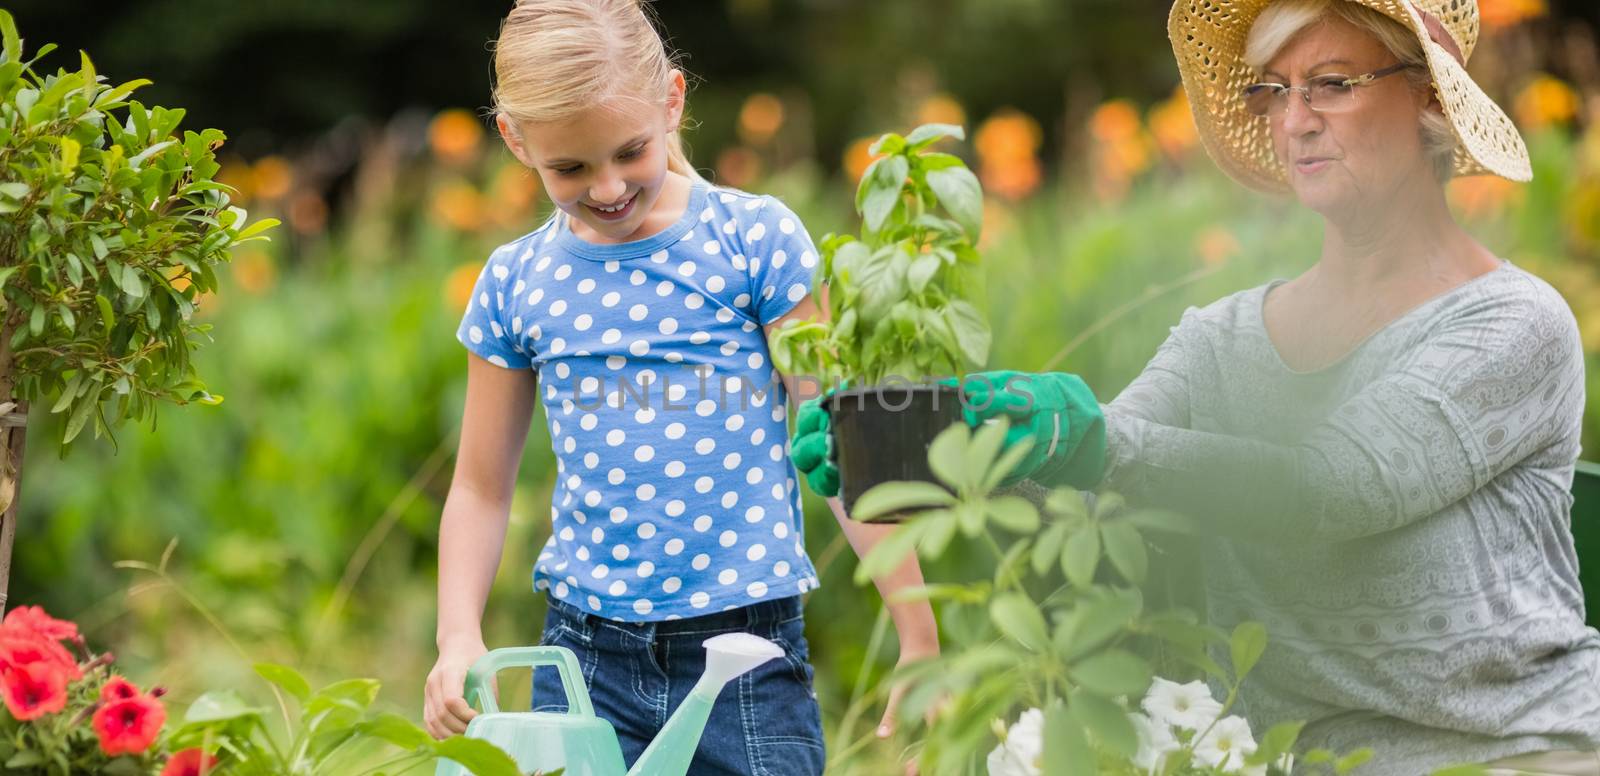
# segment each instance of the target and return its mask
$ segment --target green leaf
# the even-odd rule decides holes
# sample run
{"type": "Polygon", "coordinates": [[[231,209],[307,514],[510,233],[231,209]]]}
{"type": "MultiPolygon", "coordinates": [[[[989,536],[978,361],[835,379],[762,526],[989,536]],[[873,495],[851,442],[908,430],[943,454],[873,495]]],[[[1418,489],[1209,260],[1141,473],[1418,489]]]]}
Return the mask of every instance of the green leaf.
{"type": "Polygon", "coordinates": [[[955,423],[938,434],[930,444],[928,452],[928,460],[932,473],[947,486],[954,488],[960,486],[965,479],[964,472],[965,453],[971,439],[971,431],[965,423],[955,423]]]}
{"type": "Polygon", "coordinates": [[[1481,764],[1460,764],[1438,769],[1431,772],[1431,776],[1488,776],[1489,772],[1485,766],[1481,764]]]}
{"type": "Polygon", "coordinates": [[[6,62],[21,63],[22,50],[20,37],[12,15],[4,10],[0,10],[0,38],[3,38],[3,50],[6,62]]]}
{"type": "Polygon", "coordinates": [[[991,521],[1017,534],[1032,534],[1038,530],[1039,520],[1037,511],[1031,502],[1021,496],[1005,495],[987,499],[985,505],[987,515],[991,521]]]}
{"type": "Polygon", "coordinates": [[[1088,656],[1069,669],[1069,675],[1074,683],[1093,692],[1107,696],[1141,696],[1151,683],[1151,669],[1145,660],[1124,650],[1113,648],[1088,656]]]}
{"type": "Polygon", "coordinates": [[[927,183],[937,196],[940,202],[953,218],[963,226],[973,240],[977,239],[981,230],[983,218],[983,204],[981,187],[975,175],[964,167],[951,167],[926,172],[927,183]]]}
{"type": "Polygon", "coordinates": [[[281,222],[274,218],[266,218],[255,222],[239,232],[234,241],[236,244],[258,239],[268,239],[264,233],[269,229],[277,227],[281,222]]]}
{"type": "Polygon", "coordinates": [[[1088,518],[1088,508],[1081,492],[1072,488],[1063,487],[1054,489],[1046,498],[1045,507],[1046,512],[1057,517],[1068,520],[1084,518],[1088,518]]]}
{"type": "Polygon", "coordinates": [[[83,373],[79,372],[68,378],[57,400],[50,410],[52,414],[60,413],[68,408],[74,398],[76,398],[79,386],[83,379],[83,373]]]}
{"type": "Polygon", "coordinates": [[[515,761],[501,749],[488,741],[460,736],[455,736],[444,740],[435,742],[433,746],[437,755],[462,765],[477,776],[524,776],[515,761]]]}
{"type": "Polygon", "coordinates": [[[927,529],[927,522],[923,519],[900,524],[887,535],[878,541],[856,567],[854,578],[856,584],[861,585],[886,574],[899,567],[913,552],[918,542],[927,529]]]}
{"type": "Polygon", "coordinates": [[[1001,632],[1031,650],[1043,650],[1049,643],[1049,636],[1043,615],[1033,601],[1023,593],[1007,593],[996,597],[990,604],[991,619],[1001,632]]]}
{"type": "Polygon", "coordinates": [[[1057,521],[1050,524],[1037,538],[1032,551],[1031,565],[1035,575],[1043,576],[1055,565],[1060,555],[1068,527],[1064,522],[1057,521]]]}
{"type": "Polygon", "coordinates": [[[1126,711],[1119,704],[1078,687],[1070,696],[1068,710],[1078,722],[1113,752],[1126,757],[1134,757],[1138,748],[1138,736],[1126,711]]]}
{"type": "Polygon", "coordinates": [[[1336,773],[1341,775],[1349,772],[1371,760],[1374,754],[1371,749],[1361,749],[1346,755],[1338,759],[1334,766],[1336,773]]]}
{"type": "Polygon", "coordinates": [[[1060,703],[1050,706],[1045,712],[1045,731],[1042,756],[1043,764],[1042,772],[1054,776],[1097,776],[1096,758],[1082,727],[1060,703]]]}
{"type": "Polygon", "coordinates": [[[1189,535],[1198,533],[1197,525],[1192,519],[1182,514],[1158,509],[1142,509],[1128,514],[1123,518],[1141,530],[1189,535]]]}
{"type": "Polygon", "coordinates": [[[386,712],[381,712],[373,718],[362,722],[357,728],[358,734],[374,736],[389,742],[404,749],[432,748],[434,740],[430,734],[408,719],[397,714],[386,712]]]}
{"type": "Polygon", "coordinates": [[[924,558],[936,558],[942,555],[957,528],[957,516],[951,509],[938,509],[923,513],[917,518],[926,524],[926,530],[917,548],[924,558]]]}
{"type": "Polygon", "coordinates": [[[1230,639],[1230,651],[1236,678],[1240,682],[1252,670],[1264,652],[1267,644],[1267,635],[1265,627],[1259,622],[1247,621],[1236,626],[1230,639]]]}
{"type": "Polygon", "coordinates": [[[184,722],[190,724],[216,722],[251,717],[259,717],[265,710],[248,705],[237,692],[232,690],[208,691],[194,701],[185,713],[184,722]]]}
{"type": "Polygon", "coordinates": [[[912,292],[920,294],[925,290],[943,264],[942,260],[937,255],[930,253],[921,253],[913,260],[907,275],[908,285],[912,292]]]}
{"type": "Polygon", "coordinates": [[[909,170],[909,162],[903,156],[889,156],[878,160],[870,167],[861,184],[867,193],[860,203],[860,211],[866,229],[870,232],[881,231],[889,215],[900,201],[905,180],[909,170]]]}
{"type": "Polygon", "coordinates": [[[984,317],[971,303],[961,299],[953,299],[946,308],[946,316],[968,363],[980,368],[987,363],[992,340],[992,334],[984,317]]]}
{"type": "Polygon", "coordinates": [[[1125,579],[1135,584],[1142,584],[1146,577],[1148,560],[1145,544],[1137,529],[1125,521],[1119,520],[1101,524],[1101,534],[1107,556],[1113,566],[1125,579]]]}
{"type": "Polygon", "coordinates": [[[1245,759],[1245,765],[1260,765],[1275,762],[1285,754],[1290,752],[1297,741],[1300,733],[1306,723],[1302,721],[1290,721],[1275,725],[1266,732],[1259,741],[1257,751],[1245,759]]]}
{"type": "Polygon", "coordinates": [[[36,750],[22,750],[7,760],[5,764],[8,768],[18,769],[43,765],[46,761],[44,754],[36,750]]]}
{"type": "Polygon", "coordinates": [[[1137,590],[1114,590],[1097,587],[1090,596],[1085,596],[1069,614],[1071,628],[1063,648],[1068,659],[1074,659],[1099,647],[1128,630],[1139,615],[1143,605],[1142,597],[1137,590]]]}
{"type": "Polygon", "coordinates": [[[1061,557],[1062,569],[1068,580],[1076,587],[1087,588],[1092,585],[1100,554],[1100,534],[1095,524],[1089,523],[1080,526],[1072,532],[1067,540],[1061,557]]]}
{"type": "Polygon", "coordinates": [[[911,509],[923,509],[936,506],[946,506],[954,504],[957,500],[947,490],[933,483],[908,481],[891,481],[875,486],[864,493],[855,501],[850,517],[862,521],[870,521],[911,509]]]}
{"type": "Polygon", "coordinates": [[[286,691],[303,704],[307,702],[311,694],[311,689],[308,683],[300,673],[291,667],[269,663],[257,663],[254,667],[255,672],[263,678],[286,691]]]}
{"type": "Polygon", "coordinates": [[[957,140],[965,140],[964,130],[958,125],[934,123],[919,126],[906,136],[905,143],[912,150],[919,150],[944,137],[951,137],[957,140]]]}

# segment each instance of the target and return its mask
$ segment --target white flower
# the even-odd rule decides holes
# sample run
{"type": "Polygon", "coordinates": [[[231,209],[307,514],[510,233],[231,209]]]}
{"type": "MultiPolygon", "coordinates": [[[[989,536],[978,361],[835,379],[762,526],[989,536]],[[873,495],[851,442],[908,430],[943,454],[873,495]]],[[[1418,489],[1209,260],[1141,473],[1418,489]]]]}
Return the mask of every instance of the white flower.
{"type": "Polygon", "coordinates": [[[1128,715],[1138,736],[1138,748],[1132,762],[1142,773],[1150,773],[1163,766],[1167,755],[1180,748],[1180,744],[1166,724],[1157,722],[1144,714],[1135,712],[1128,715]]]}
{"type": "Polygon", "coordinates": [[[1194,681],[1182,685],[1156,676],[1142,704],[1143,709],[1158,723],[1195,731],[1204,730],[1222,713],[1222,705],[1213,698],[1204,682],[1194,681]]]}
{"type": "Polygon", "coordinates": [[[1197,759],[1212,767],[1218,768],[1227,773],[1244,773],[1244,759],[1255,752],[1256,746],[1247,721],[1237,716],[1230,716],[1218,721],[1202,740],[1195,743],[1193,750],[1197,759]]]}
{"type": "Polygon", "coordinates": [[[1042,764],[1042,740],[1044,717],[1040,709],[1030,709],[1023,712],[1018,721],[1009,728],[1001,744],[988,754],[987,763],[989,776],[1040,776],[1042,764]]]}

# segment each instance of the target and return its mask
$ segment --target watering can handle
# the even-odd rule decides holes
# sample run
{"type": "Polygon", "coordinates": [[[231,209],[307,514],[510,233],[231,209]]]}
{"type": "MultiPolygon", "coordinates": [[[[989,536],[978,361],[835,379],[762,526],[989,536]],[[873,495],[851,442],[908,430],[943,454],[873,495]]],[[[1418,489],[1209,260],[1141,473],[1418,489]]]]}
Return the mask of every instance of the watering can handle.
{"type": "Polygon", "coordinates": [[[595,716],[575,654],[565,647],[553,646],[496,648],[479,657],[469,669],[465,684],[465,696],[469,704],[477,705],[486,713],[498,713],[499,707],[493,693],[489,691],[489,682],[499,671],[511,668],[549,666],[557,669],[568,700],[569,713],[582,716],[595,716]]]}

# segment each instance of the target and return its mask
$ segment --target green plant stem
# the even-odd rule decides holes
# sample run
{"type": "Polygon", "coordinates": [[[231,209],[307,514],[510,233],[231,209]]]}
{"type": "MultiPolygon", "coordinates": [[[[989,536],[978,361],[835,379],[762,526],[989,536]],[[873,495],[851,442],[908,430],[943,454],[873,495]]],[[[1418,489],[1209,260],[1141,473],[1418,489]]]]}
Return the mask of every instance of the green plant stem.
{"type": "Polygon", "coordinates": [[[840,723],[835,737],[842,740],[853,728],[856,721],[867,707],[863,700],[864,690],[869,679],[873,662],[881,647],[889,621],[887,605],[880,607],[869,642],[860,667],[846,712],[840,723]]]}

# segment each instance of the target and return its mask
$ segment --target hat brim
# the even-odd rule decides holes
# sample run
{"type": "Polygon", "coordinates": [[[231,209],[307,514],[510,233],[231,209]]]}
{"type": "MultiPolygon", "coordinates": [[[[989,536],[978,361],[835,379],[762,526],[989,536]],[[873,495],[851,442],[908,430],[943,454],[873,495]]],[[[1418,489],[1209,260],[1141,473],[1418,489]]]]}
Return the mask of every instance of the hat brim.
{"type": "MultiPolygon", "coordinates": [[[[1273,0],[1178,0],[1169,15],[1168,33],[1203,147],[1225,173],[1248,188],[1281,194],[1289,190],[1285,173],[1272,148],[1269,119],[1248,112],[1239,94],[1257,75],[1242,59],[1247,37],[1257,17],[1273,0]]],[[[1396,0],[1353,0],[1395,19],[1413,32],[1422,46],[1442,109],[1457,138],[1453,173],[1458,176],[1492,174],[1518,182],[1532,179],[1526,146],[1510,119],[1443,47],[1430,40],[1422,21],[1410,4],[1396,0]]]]}

